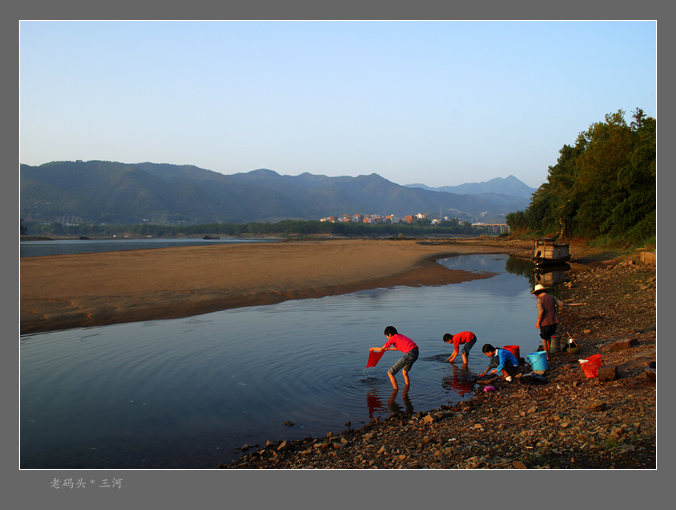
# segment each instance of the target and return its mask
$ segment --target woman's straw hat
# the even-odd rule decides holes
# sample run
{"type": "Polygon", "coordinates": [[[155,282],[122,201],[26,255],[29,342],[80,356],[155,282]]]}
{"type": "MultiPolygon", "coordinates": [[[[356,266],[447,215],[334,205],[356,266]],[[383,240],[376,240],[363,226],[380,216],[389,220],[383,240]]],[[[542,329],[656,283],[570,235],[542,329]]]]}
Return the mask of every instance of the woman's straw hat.
{"type": "Polygon", "coordinates": [[[546,289],[546,287],[545,286],[541,284],[537,284],[534,288],[531,294],[535,294],[541,291],[545,291],[546,289]]]}

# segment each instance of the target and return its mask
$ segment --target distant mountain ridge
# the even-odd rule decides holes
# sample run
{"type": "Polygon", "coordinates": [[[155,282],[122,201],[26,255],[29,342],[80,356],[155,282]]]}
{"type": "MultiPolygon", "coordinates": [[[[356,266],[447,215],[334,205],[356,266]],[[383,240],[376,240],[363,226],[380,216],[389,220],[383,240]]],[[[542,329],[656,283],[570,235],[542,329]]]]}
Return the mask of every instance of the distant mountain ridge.
{"type": "Polygon", "coordinates": [[[467,183],[455,186],[429,187],[423,184],[408,184],[407,187],[415,187],[433,191],[445,192],[459,194],[466,194],[478,196],[487,195],[505,195],[530,200],[531,196],[536,190],[528,186],[513,175],[503,178],[495,178],[488,181],[476,183],[467,183]]]}
{"type": "Polygon", "coordinates": [[[273,222],[285,219],[317,220],[330,215],[357,214],[393,214],[399,217],[412,214],[423,213],[453,217],[466,221],[503,222],[506,214],[527,208],[529,201],[520,196],[491,190],[511,191],[525,185],[512,176],[504,180],[502,187],[496,186],[476,194],[451,192],[437,188],[426,189],[421,186],[401,186],[374,174],[351,177],[330,177],[306,173],[295,176],[282,175],[269,169],[226,175],[190,165],[159,164],[150,162],[133,164],[101,161],[49,162],[40,166],[20,165],[21,217],[26,221],[61,222],[68,217],[82,223],[150,223],[167,224],[273,222]]]}

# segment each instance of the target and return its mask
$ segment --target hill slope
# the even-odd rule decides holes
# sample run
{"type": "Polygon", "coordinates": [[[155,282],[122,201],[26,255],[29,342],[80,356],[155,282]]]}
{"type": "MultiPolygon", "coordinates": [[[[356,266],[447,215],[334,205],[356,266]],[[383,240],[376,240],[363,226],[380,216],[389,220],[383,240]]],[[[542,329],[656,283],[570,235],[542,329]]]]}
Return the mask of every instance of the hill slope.
{"type": "Polygon", "coordinates": [[[99,161],[53,162],[38,166],[20,165],[21,217],[27,221],[62,222],[64,217],[76,218],[80,223],[140,223],[145,222],[162,224],[273,221],[288,219],[316,220],[329,215],[356,214],[393,214],[400,217],[410,214],[425,213],[454,217],[464,220],[504,221],[505,215],[516,210],[513,199],[489,192],[476,196],[398,185],[375,174],[352,177],[330,177],[306,173],[296,176],[285,176],[271,170],[261,169],[246,173],[226,175],[189,165],[142,163],[133,164],[99,161]]]}

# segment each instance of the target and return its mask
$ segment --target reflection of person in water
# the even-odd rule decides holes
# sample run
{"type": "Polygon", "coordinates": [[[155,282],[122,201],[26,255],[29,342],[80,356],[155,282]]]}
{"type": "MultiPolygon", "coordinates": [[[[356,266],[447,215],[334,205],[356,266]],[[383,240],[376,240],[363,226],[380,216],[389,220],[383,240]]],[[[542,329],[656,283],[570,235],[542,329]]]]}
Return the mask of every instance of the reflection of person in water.
{"type": "Polygon", "coordinates": [[[453,374],[442,379],[442,386],[446,389],[450,389],[455,392],[457,392],[460,396],[464,397],[464,395],[472,393],[474,389],[474,383],[473,378],[470,377],[466,371],[457,369],[457,367],[453,366],[453,374]]]}
{"type": "Polygon", "coordinates": [[[403,390],[402,397],[403,401],[406,411],[404,412],[399,404],[395,403],[395,399],[399,389],[394,389],[388,401],[388,407],[390,411],[394,414],[404,414],[413,415],[413,407],[411,402],[408,396],[408,386],[403,390]]]}
{"type": "Polygon", "coordinates": [[[376,412],[383,409],[383,405],[374,388],[367,395],[367,405],[369,412],[369,418],[373,419],[376,412]]]}

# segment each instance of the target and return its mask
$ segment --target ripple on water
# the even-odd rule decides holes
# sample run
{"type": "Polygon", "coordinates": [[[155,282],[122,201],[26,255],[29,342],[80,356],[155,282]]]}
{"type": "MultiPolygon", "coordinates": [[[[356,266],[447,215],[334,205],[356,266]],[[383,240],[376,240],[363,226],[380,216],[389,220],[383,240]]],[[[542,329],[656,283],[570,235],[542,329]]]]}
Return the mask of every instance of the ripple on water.
{"type": "MultiPolygon", "coordinates": [[[[190,318],[127,324],[21,336],[21,382],[22,400],[21,417],[22,459],[31,457],[32,467],[44,467],[45,459],[58,459],[63,465],[96,465],[98,455],[132,467],[156,466],[167,461],[166,448],[187,453],[177,462],[190,469],[202,445],[217,445],[221,452],[267,440],[290,439],[341,431],[349,420],[354,426],[373,417],[398,412],[424,411],[465,398],[473,375],[485,365],[479,346],[488,340],[497,345],[521,345],[522,352],[537,348],[540,340],[533,325],[534,303],[527,278],[502,272],[497,278],[439,287],[381,289],[312,300],[293,300],[275,305],[228,310],[190,318]],[[410,390],[393,392],[386,370],[398,359],[396,352],[386,353],[376,368],[365,368],[369,347],[384,345],[383,327],[391,324],[420,344],[421,356],[412,369],[410,390]],[[480,338],[470,356],[470,366],[466,371],[445,361],[452,351],[440,340],[444,333],[471,329],[480,338]],[[136,458],[142,450],[144,463],[136,458]]],[[[474,258],[468,262],[471,268],[501,272],[493,256],[484,261],[474,258]]],[[[462,269],[457,257],[451,265],[462,269]]],[[[401,372],[396,378],[403,387],[401,372]]]]}

